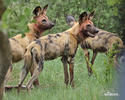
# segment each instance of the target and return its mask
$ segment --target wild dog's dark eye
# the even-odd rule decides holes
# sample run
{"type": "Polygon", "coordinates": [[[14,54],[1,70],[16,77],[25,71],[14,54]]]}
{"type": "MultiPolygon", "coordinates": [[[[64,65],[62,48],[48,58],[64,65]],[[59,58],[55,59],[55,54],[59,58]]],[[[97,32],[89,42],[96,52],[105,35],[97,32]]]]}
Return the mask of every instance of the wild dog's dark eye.
{"type": "Polygon", "coordinates": [[[88,24],[87,27],[90,27],[92,25],[88,24]]]}
{"type": "Polygon", "coordinates": [[[42,22],[46,22],[45,18],[44,20],[43,18],[42,22]]]}

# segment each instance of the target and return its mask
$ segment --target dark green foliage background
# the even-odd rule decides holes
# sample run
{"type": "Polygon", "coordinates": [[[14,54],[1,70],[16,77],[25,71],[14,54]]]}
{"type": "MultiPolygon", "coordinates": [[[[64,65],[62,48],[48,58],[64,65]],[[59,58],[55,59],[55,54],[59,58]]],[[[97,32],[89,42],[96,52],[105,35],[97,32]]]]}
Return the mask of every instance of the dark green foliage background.
{"type": "Polygon", "coordinates": [[[90,12],[94,10],[96,13],[95,12],[95,17],[93,20],[94,24],[99,28],[101,28],[108,31],[113,32],[120,35],[122,38],[122,31],[118,29],[120,29],[119,21],[120,17],[119,11],[119,6],[121,3],[121,1],[119,0],[6,0],[6,2],[5,3],[9,6],[4,14],[3,19],[4,25],[2,25],[6,28],[8,28],[8,31],[9,37],[15,36],[15,35],[20,33],[23,34],[28,31],[27,29],[27,25],[30,21],[33,15],[32,14],[33,9],[37,6],[39,5],[42,7],[47,4],[49,4],[49,6],[47,14],[50,20],[55,21],[56,21],[55,27],[51,30],[44,33],[44,35],[47,34],[61,32],[67,29],[68,29],[68,25],[66,24],[65,17],[68,15],[73,15],[76,19],[77,20],[80,13],[84,11],[86,11],[90,12]]]}

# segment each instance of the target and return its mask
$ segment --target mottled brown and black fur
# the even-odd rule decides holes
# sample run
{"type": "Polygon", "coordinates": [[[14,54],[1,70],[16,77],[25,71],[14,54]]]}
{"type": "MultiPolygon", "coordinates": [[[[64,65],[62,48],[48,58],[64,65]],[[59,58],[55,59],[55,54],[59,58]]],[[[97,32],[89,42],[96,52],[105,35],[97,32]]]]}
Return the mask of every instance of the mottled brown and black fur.
{"type": "MultiPolygon", "coordinates": [[[[36,39],[38,39],[44,31],[45,31],[52,28],[55,25],[50,21],[49,21],[48,17],[46,15],[46,11],[48,7],[48,5],[47,5],[43,7],[43,9],[39,6],[38,6],[33,10],[33,14],[35,15],[33,18],[33,20],[36,22],[30,23],[28,25],[30,31],[24,35],[26,36],[24,37],[22,37],[22,34],[19,34],[11,38],[9,38],[10,45],[11,47],[12,59],[12,63],[13,63],[17,62],[23,59],[26,47],[33,41],[36,39]]],[[[9,76],[9,75],[12,70],[12,66],[11,65],[10,69],[9,69],[6,78],[7,76],[6,80],[9,76]]]]}
{"type": "Polygon", "coordinates": [[[40,6],[36,7],[33,12],[35,15],[36,16],[32,19],[36,21],[37,22],[28,24],[30,31],[24,35],[26,36],[24,37],[22,37],[22,34],[19,34],[9,39],[12,51],[12,62],[17,62],[21,60],[22,59],[23,59],[24,54],[25,50],[28,45],[29,44],[36,39],[38,39],[41,35],[42,33],[48,29],[51,29],[52,28],[54,24],[53,23],[49,21],[48,17],[46,15],[46,10],[48,6],[47,4],[43,9],[43,11],[40,6]]]}
{"type": "Polygon", "coordinates": [[[77,49],[79,43],[87,38],[87,37],[92,36],[92,37],[95,36],[95,33],[98,32],[91,21],[92,20],[90,20],[93,15],[93,13],[92,12],[89,16],[86,12],[84,12],[80,15],[79,20],[79,22],[71,28],[68,30],[64,32],[55,34],[52,34],[42,37],[39,39],[31,43],[27,48],[27,50],[24,57],[24,65],[21,74],[18,91],[19,91],[21,86],[29,71],[34,70],[33,75],[29,81],[28,82],[26,86],[28,90],[32,87],[31,86],[35,79],[37,79],[38,76],[43,69],[44,65],[44,61],[47,60],[52,60],[57,58],[58,57],[62,57],[62,60],[61,58],[64,67],[64,71],[65,83],[67,86],[69,82],[69,78],[67,64],[69,64],[70,79],[70,83],[73,88],[74,86],[74,60],[73,60],[76,53],[77,49]],[[93,25],[92,26],[90,30],[86,29],[86,26],[89,24],[93,25]],[[91,32],[93,33],[90,33],[91,32]]]}
{"type": "MultiPolygon", "coordinates": [[[[86,40],[81,43],[81,47],[83,48],[85,56],[87,66],[89,74],[93,73],[92,72],[92,70],[90,66],[89,65],[90,55],[88,49],[92,49],[93,51],[93,55],[91,61],[91,65],[93,65],[98,52],[105,53],[110,49],[113,48],[113,44],[117,43],[118,45],[118,49],[125,47],[123,45],[123,44],[122,40],[115,34],[110,32],[104,31],[106,30],[98,29],[99,31],[97,35],[93,38],[92,37],[88,37],[86,40]]],[[[67,19],[68,24],[71,26],[75,25],[76,23],[72,16],[68,16],[67,19]]]]}
{"type": "Polygon", "coordinates": [[[105,31],[101,29],[99,29],[99,31],[97,35],[98,36],[93,37],[95,38],[90,38],[86,39],[85,43],[84,40],[81,45],[81,46],[83,49],[86,59],[87,67],[90,74],[90,75],[92,74],[92,70],[89,65],[90,57],[89,58],[90,54],[89,52],[88,49],[92,49],[93,50],[93,54],[90,64],[91,62],[91,66],[93,65],[98,52],[102,53],[106,53],[109,49],[112,49],[114,44],[118,44],[118,48],[116,49],[120,49],[124,48],[122,40],[116,35],[116,34],[105,31]]]}

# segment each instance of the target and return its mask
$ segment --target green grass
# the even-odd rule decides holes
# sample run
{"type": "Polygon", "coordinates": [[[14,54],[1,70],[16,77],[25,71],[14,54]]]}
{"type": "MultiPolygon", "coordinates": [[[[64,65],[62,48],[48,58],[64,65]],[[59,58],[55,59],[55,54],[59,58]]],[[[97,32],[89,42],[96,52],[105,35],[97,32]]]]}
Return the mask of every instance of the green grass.
{"type": "MultiPolygon", "coordinates": [[[[9,92],[6,92],[4,96],[4,100],[110,100],[113,98],[111,97],[105,97],[104,94],[108,91],[112,91],[110,92],[116,91],[116,88],[112,86],[114,85],[112,83],[114,73],[110,77],[109,83],[104,81],[105,80],[104,76],[105,76],[104,72],[106,68],[104,67],[106,67],[104,63],[106,61],[106,57],[104,54],[100,54],[98,55],[94,65],[93,68],[96,73],[97,76],[93,75],[90,77],[88,77],[88,74],[85,61],[82,50],[83,49],[79,48],[75,57],[75,66],[74,70],[75,76],[74,75],[75,84],[75,88],[71,88],[69,85],[66,89],[66,87],[64,83],[64,75],[63,68],[62,64],[60,60],[61,58],[56,59],[52,61],[46,61],[44,65],[44,69],[40,75],[39,78],[40,84],[39,88],[36,88],[32,89],[30,93],[28,94],[26,90],[21,90],[21,92],[18,96],[17,91],[18,90],[13,90],[9,92]]],[[[14,65],[14,69],[10,79],[8,83],[9,84],[13,85],[17,85],[19,80],[19,76],[21,69],[21,68],[23,65],[23,61],[20,62],[15,64],[14,65]]],[[[26,79],[24,84],[26,84],[26,83],[30,77],[30,75],[28,75],[27,79],[26,79]]]]}

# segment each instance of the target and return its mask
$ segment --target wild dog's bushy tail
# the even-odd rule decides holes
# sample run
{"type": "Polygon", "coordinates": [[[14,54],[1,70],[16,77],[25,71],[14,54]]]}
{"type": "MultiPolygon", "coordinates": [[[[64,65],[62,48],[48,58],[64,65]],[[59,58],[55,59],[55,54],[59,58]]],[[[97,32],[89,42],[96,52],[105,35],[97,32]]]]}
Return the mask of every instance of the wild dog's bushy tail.
{"type": "Polygon", "coordinates": [[[68,24],[71,28],[76,22],[76,21],[74,17],[70,15],[69,14],[66,18],[67,25],[68,24]]]}
{"type": "Polygon", "coordinates": [[[125,47],[122,40],[119,38],[118,37],[119,47],[120,49],[124,49],[125,47]]]}
{"type": "Polygon", "coordinates": [[[112,43],[114,47],[114,45],[115,43],[117,48],[116,49],[120,50],[125,48],[125,47],[122,40],[118,37],[116,37],[115,39],[114,37],[114,42],[112,43]]]}
{"type": "Polygon", "coordinates": [[[108,48],[110,49],[114,49],[119,50],[124,48],[123,41],[117,36],[113,35],[112,37],[108,39],[109,43],[108,41],[108,48]]]}

